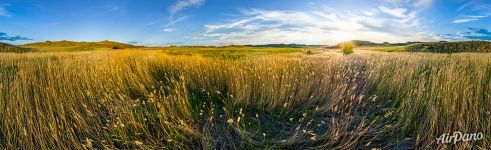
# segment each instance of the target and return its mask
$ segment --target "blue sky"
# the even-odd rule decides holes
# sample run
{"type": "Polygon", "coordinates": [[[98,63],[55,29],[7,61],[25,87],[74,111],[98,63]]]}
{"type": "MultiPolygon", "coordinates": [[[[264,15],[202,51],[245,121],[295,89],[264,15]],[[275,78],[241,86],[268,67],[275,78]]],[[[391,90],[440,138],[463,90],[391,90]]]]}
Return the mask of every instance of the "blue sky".
{"type": "Polygon", "coordinates": [[[137,0],[0,0],[0,42],[19,44],[50,40],[55,41],[60,40],[91,41],[110,40],[141,45],[219,45],[242,44],[292,43],[309,44],[332,44],[353,39],[367,40],[379,42],[434,41],[445,40],[449,41],[472,40],[491,40],[491,1],[487,0],[280,0],[137,0]]]}

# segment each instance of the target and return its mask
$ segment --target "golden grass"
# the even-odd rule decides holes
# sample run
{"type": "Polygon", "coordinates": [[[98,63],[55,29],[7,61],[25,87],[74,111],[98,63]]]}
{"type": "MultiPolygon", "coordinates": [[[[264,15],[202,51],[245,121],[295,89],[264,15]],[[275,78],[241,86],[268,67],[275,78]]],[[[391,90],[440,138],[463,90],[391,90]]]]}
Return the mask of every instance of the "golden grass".
{"type": "Polygon", "coordinates": [[[319,149],[428,148],[449,149],[490,148],[491,119],[490,110],[491,54],[461,54],[455,55],[410,53],[377,53],[355,54],[347,56],[328,54],[305,55],[301,54],[271,55],[236,60],[195,56],[173,56],[160,51],[137,51],[102,51],[50,53],[0,54],[0,148],[42,149],[127,148],[162,149],[255,149],[259,148],[278,149],[319,149]],[[455,132],[484,132],[485,139],[474,142],[462,142],[455,144],[437,144],[435,139],[441,134],[455,132]]]}

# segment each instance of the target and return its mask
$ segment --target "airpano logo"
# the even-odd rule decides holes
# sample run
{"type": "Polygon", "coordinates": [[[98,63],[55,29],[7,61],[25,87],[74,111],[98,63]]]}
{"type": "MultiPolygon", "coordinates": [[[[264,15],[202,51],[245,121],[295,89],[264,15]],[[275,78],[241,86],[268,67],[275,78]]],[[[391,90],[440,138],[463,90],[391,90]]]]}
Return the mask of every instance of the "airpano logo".
{"type": "Polygon", "coordinates": [[[465,134],[459,131],[457,131],[452,134],[449,133],[445,133],[440,136],[437,138],[436,139],[438,144],[446,144],[451,143],[455,144],[460,141],[466,142],[471,141],[478,141],[484,139],[484,136],[482,132],[476,133],[469,133],[465,134]]]}

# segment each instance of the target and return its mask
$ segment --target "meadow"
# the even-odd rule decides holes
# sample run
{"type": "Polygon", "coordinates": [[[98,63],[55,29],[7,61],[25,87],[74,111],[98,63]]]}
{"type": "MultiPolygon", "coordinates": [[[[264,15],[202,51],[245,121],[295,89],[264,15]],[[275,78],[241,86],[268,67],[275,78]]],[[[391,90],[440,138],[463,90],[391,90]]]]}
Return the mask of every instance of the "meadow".
{"type": "Polygon", "coordinates": [[[439,149],[490,149],[491,143],[491,54],[480,53],[436,54],[400,52],[395,53],[354,51],[352,55],[343,55],[336,51],[326,51],[321,49],[287,48],[205,48],[188,47],[184,48],[142,48],[114,50],[8,53],[0,53],[0,149],[208,149],[439,149]],[[482,132],[485,136],[483,140],[441,144],[436,139],[441,135],[455,131],[470,133],[482,132]]]}

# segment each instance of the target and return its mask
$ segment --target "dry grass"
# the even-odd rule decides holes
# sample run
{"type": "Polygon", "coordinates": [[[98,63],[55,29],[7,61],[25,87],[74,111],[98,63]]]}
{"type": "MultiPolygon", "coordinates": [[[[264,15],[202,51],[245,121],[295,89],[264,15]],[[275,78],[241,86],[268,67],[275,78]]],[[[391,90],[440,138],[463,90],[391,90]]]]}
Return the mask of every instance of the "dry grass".
{"type": "Polygon", "coordinates": [[[273,55],[234,60],[196,56],[172,56],[159,51],[94,51],[83,52],[0,54],[0,148],[42,149],[127,148],[168,149],[315,149],[430,148],[449,149],[490,148],[491,120],[490,110],[491,54],[460,54],[456,55],[407,53],[378,53],[354,54],[349,56],[320,54],[312,55],[295,54],[273,55]],[[437,144],[435,139],[441,134],[455,132],[483,132],[486,139],[475,142],[462,142],[455,144],[437,144]]]}

